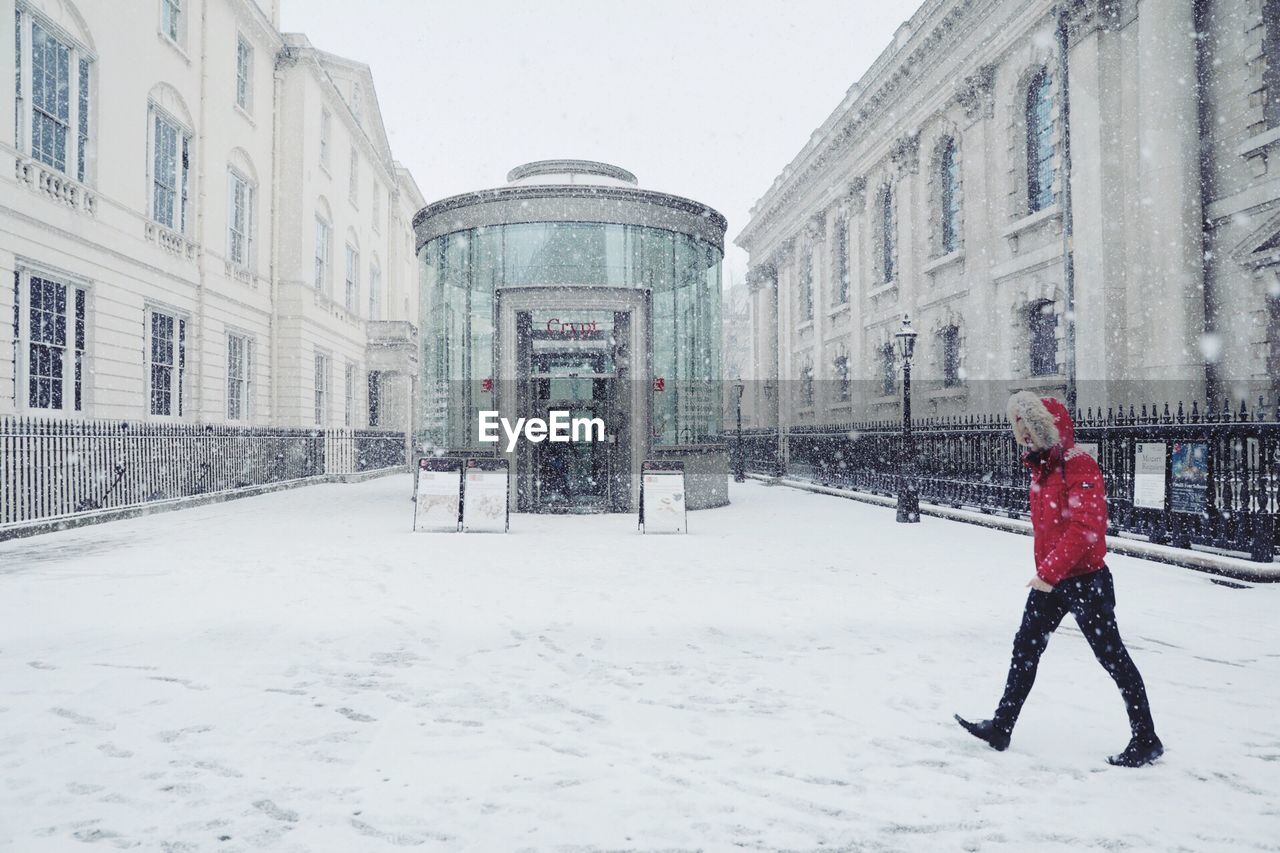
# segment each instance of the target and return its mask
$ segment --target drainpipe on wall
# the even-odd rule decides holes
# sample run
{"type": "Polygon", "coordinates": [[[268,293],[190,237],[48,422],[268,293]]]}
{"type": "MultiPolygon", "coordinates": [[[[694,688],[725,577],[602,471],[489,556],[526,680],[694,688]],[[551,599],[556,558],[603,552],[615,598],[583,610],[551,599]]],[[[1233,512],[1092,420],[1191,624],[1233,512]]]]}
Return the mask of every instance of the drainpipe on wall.
{"type": "Polygon", "coordinates": [[[270,411],[268,421],[271,425],[283,425],[282,412],[280,401],[280,362],[279,357],[281,332],[279,311],[280,261],[282,234],[281,223],[281,176],[282,166],[280,153],[282,118],[284,110],[283,95],[283,70],[292,64],[292,55],[290,46],[282,44],[274,61],[273,74],[272,159],[270,231],[270,305],[268,361],[270,396],[270,411]]]}
{"type": "Polygon", "coordinates": [[[1058,75],[1061,89],[1060,112],[1062,127],[1062,167],[1063,179],[1062,202],[1063,275],[1066,298],[1065,352],[1067,381],[1067,409],[1074,414],[1077,409],[1077,378],[1074,263],[1073,254],[1073,213],[1072,208],[1068,49],[1069,45],[1068,20],[1068,7],[1062,4],[1057,10],[1058,75]]]}
{"type": "Polygon", "coordinates": [[[207,119],[209,55],[208,48],[208,0],[201,5],[199,61],[199,93],[200,101],[195,156],[199,165],[196,175],[197,183],[194,208],[194,223],[189,237],[201,244],[197,256],[197,309],[192,323],[193,333],[185,346],[185,356],[195,381],[188,377],[190,408],[189,416],[194,413],[194,421],[220,420],[203,409],[203,390],[207,361],[205,348],[206,302],[208,253],[203,243],[206,236],[204,232],[208,208],[207,185],[207,172],[213,165],[213,158],[208,150],[206,133],[207,119]]]}
{"type": "MultiPolygon", "coordinates": [[[[1210,71],[1207,39],[1201,35],[1207,31],[1205,0],[1197,0],[1193,10],[1193,18],[1197,39],[1195,62],[1195,77],[1198,95],[1197,99],[1198,107],[1197,125],[1199,132],[1199,189],[1201,196],[1201,279],[1203,287],[1204,332],[1206,336],[1217,334],[1217,307],[1207,250],[1210,245],[1210,220],[1208,214],[1208,203],[1212,186],[1210,121],[1207,107],[1202,97],[1210,71]]],[[[1220,381],[1217,363],[1204,358],[1205,396],[1206,400],[1217,400],[1220,395],[1220,381]]]]}

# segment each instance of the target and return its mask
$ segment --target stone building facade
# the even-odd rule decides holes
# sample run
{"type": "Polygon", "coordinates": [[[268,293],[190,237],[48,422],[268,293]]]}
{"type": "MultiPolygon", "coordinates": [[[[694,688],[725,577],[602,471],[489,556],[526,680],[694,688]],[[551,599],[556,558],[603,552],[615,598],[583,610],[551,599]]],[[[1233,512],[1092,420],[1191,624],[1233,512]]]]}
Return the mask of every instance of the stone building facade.
{"type": "Polygon", "coordinates": [[[0,89],[15,96],[0,116],[0,316],[14,319],[0,323],[0,414],[144,421],[300,426],[408,428],[416,363],[416,268],[410,220],[423,201],[412,179],[391,156],[367,66],[317,51],[304,38],[279,32],[277,0],[163,0],[135,5],[146,13],[122,15],[115,4],[44,0],[0,0],[0,8],[15,21],[14,59],[0,65],[0,89]],[[317,251],[321,221],[329,228],[328,255],[317,251]]]}
{"type": "Polygon", "coordinates": [[[918,334],[913,371],[915,413],[928,416],[1000,410],[1009,391],[1022,388],[1076,396],[1079,407],[1172,400],[1275,399],[1280,360],[1280,184],[1273,165],[1280,141],[1280,2],[1266,0],[926,0],[756,205],[736,243],[748,251],[754,378],[749,420],[757,426],[796,425],[899,416],[892,341],[906,314],[918,334]]]}

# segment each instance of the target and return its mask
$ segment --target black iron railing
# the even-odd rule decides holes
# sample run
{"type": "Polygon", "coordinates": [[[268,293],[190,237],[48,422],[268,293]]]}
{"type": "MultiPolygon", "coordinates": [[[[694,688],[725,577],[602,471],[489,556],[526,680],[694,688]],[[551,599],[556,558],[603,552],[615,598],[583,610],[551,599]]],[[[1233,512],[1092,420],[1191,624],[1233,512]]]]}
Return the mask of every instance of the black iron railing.
{"type": "Polygon", "coordinates": [[[174,424],[4,416],[0,418],[0,525],[28,523],[102,509],[127,507],[167,499],[243,489],[287,481],[405,465],[405,434],[390,431],[239,427],[228,425],[174,424]]]}
{"type": "MultiPolygon", "coordinates": [[[[1243,403],[1202,411],[1198,403],[1187,408],[1156,405],[1103,410],[1088,409],[1076,415],[1075,440],[1099,460],[1106,481],[1111,532],[1135,535],[1181,547],[1204,546],[1245,555],[1254,560],[1271,561],[1280,553],[1280,422],[1262,419],[1262,403],[1252,414],[1243,403]],[[1154,458],[1164,458],[1163,501],[1134,501],[1135,490],[1140,485],[1139,458],[1154,458]]],[[[1029,479],[1003,414],[913,420],[917,484],[922,501],[1018,517],[1027,515],[1029,479]]],[[[775,430],[748,430],[743,435],[747,470],[756,474],[793,477],[827,485],[889,496],[896,495],[900,479],[901,425],[893,420],[789,428],[783,437],[775,430]]]]}

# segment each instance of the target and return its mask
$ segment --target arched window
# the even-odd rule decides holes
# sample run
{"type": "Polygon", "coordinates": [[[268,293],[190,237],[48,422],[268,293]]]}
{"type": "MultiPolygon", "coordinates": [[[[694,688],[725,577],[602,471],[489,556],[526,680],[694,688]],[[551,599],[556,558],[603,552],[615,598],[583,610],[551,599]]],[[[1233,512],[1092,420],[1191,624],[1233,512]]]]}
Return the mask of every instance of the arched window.
{"type": "Polygon", "coordinates": [[[958,157],[954,139],[948,138],[943,143],[938,163],[939,172],[938,176],[940,189],[939,198],[941,220],[940,225],[940,246],[942,254],[948,254],[959,249],[959,190],[958,157]]]}
{"type": "Polygon", "coordinates": [[[805,356],[801,372],[801,402],[803,407],[812,407],[814,403],[814,369],[812,356],[805,356]]]}
{"type": "Polygon", "coordinates": [[[15,147],[46,166],[84,183],[91,183],[92,140],[96,134],[95,98],[91,94],[96,68],[93,44],[81,14],[68,4],[57,4],[59,15],[50,10],[51,18],[19,1],[15,13],[15,147]]]}
{"type": "Polygon", "coordinates": [[[893,203],[893,191],[891,185],[885,185],[882,189],[880,196],[879,211],[880,247],[880,268],[881,278],[884,283],[892,282],[896,275],[895,263],[896,243],[893,203]]]}
{"type": "Polygon", "coordinates": [[[810,246],[803,249],[799,287],[800,313],[802,323],[813,319],[814,254],[814,247],[810,246]]]}
{"type": "Polygon", "coordinates": [[[1051,78],[1047,70],[1042,68],[1035,75],[1028,86],[1025,113],[1026,137],[1027,188],[1029,210],[1034,213],[1053,204],[1054,196],[1053,139],[1051,78]]]}
{"type": "Polygon", "coordinates": [[[955,387],[961,384],[960,369],[960,341],[959,328],[953,324],[944,328],[940,334],[942,349],[942,363],[943,383],[944,387],[955,387]]]}
{"type": "Polygon", "coordinates": [[[894,346],[892,342],[886,342],[881,348],[880,352],[881,382],[881,388],[882,396],[892,396],[895,392],[896,379],[894,346]]]}
{"type": "Polygon", "coordinates": [[[1280,0],[1264,0],[1262,17],[1263,23],[1263,54],[1265,62],[1263,76],[1263,80],[1266,90],[1264,109],[1264,120],[1268,128],[1280,127],[1280,0]]]}
{"type": "Polygon", "coordinates": [[[850,278],[848,227],[848,219],[842,215],[836,218],[835,227],[835,304],[842,305],[848,302],[850,278]]]}
{"type": "Polygon", "coordinates": [[[835,397],[838,402],[847,402],[850,398],[850,379],[848,354],[843,345],[839,345],[833,360],[833,372],[836,379],[835,397]]]}
{"type": "Polygon", "coordinates": [[[1057,366],[1056,359],[1057,351],[1056,337],[1057,321],[1052,301],[1043,300],[1033,304],[1029,307],[1027,316],[1030,363],[1030,376],[1043,376],[1055,374],[1057,366]]]}

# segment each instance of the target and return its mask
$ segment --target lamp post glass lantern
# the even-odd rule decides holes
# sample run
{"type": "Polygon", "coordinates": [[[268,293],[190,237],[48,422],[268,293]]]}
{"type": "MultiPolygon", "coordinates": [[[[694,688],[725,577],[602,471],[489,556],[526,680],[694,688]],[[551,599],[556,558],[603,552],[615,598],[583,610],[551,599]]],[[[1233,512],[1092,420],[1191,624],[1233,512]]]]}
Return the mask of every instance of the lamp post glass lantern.
{"type": "Polygon", "coordinates": [[[733,385],[736,395],[736,452],[734,482],[745,482],[745,458],[742,431],[742,399],[745,388],[745,384],[740,381],[733,385]]]}
{"type": "Polygon", "coordinates": [[[909,316],[904,314],[901,328],[895,335],[898,356],[902,363],[903,375],[903,426],[902,449],[896,519],[899,523],[915,523],[919,521],[919,503],[914,474],[914,445],[911,428],[910,370],[917,334],[911,325],[909,316]]]}

